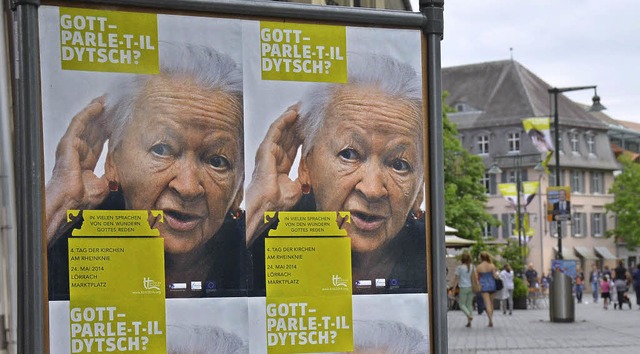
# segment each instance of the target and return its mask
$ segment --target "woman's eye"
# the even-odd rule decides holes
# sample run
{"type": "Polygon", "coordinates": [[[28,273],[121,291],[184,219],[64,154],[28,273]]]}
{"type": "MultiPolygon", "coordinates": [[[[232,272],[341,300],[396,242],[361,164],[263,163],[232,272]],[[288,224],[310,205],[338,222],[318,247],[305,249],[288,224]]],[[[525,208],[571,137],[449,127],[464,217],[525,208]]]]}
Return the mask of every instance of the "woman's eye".
{"type": "Polygon", "coordinates": [[[155,145],[151,147],[151,152],[159,156],[167,156],[171,154],[171,148],[166,144],[161,143],[155,145]]]}
{"type": "Polygon", "coordinates": [[[337,155],[346,160],[353,161],[351,160],[356,160],[359,156],[357,152],[353,149],[349,148],[342,150],[337,155]]]}
{"type": "Polygon", "coordinates": [[[225,158],[221,156],[214,156],[208,160],[208,162],[213,168],[218,169],[227,169],[231,166],[230,165],[229,161],[225,158]]]}
{"type": "Polygon", "coordinates": [[[396,159],[392,161],[391,166],[393,169],[397,171],[402,172],[410,171],[411,167],[406,161],[400,159],[396,159]]]}

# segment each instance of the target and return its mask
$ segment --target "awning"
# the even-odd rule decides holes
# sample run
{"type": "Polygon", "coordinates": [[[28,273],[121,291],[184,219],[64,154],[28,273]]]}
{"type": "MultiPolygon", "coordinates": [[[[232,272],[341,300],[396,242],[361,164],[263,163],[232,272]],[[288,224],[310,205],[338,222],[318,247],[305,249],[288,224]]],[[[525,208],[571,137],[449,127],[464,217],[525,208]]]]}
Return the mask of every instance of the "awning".
{"type": "Polygon", "coordinates": [[[446,225],[445,226],[445,233],[454,233],[458,231],[457,229],[450,227],[446,225]]]}
{"type": "Polygon", "coordinates": [[[598,258],[592,251],[590,248],[583,246],[575,246],[574,249],[579,256],[586,260],[597,260],[598,258]]]}
{"type": "Polygon", "coordinates": [[[446,235],[445,237],[445,241],[446,247],[463,247],[472,245],[476,243],[475,241],[461,238],[455,235],[446,235]]]}
{"type": "MultiPolygon", "coordinates": [[[[563,247],[563,259],[570,260],[579,260],[578,257],[573,254],[573,252],[570,252],[570,248],[566,247],[563,247]]],[[[558,252],[558,248],[555,246],[553,248],[557,255],[558,252]]]]}
{"type": "Polygon", "coordinates": [[[607,247],[601,246],[598,246],[594,247],[596,253],[602,257],[602,258],[611,260],[615,260],[619,257],[617,257],[611,253],[607,247]]]}

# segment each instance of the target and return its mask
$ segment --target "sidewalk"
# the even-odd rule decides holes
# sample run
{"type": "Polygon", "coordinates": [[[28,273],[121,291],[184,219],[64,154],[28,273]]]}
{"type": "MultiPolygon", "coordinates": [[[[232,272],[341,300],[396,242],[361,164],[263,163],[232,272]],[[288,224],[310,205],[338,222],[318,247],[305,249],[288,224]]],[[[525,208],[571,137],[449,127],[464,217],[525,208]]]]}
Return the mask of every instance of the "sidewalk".
{"type": "Polygon", "coordinates": [[[584,297],[589,303],[575,304],[575,323],[550,323],[549,307],[540,309],[514,310],[513,316],[505,315],[500,311],[494,312],[494,328],[487,327],[488,321],[486,314],[479,316],[475,311],[472,328],[466,328],[466,316],[460,311],[448,311],[448,332],[449,354],[483,353],[520,354],[580,353],[595,352],[599,354],[640,353],[640,311],[635,304],[635,296],[632,296],[633,307],[630,311],[625,304],[624,310],[613,310],[613,305],[607,310],[603,310],[601,300],[596,304],[592,304],[590,295],[584,297]]]}

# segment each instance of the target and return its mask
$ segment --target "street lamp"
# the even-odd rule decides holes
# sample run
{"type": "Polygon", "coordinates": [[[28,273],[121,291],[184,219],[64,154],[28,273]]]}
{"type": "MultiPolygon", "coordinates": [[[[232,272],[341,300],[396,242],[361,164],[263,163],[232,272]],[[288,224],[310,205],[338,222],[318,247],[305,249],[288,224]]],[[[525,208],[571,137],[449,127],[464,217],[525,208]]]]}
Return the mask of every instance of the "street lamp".
{"type": "MultiPolygon", "coordinates": [[[[521,262],[524,266],[525,262],[522,245],[523,233],[523,222],[521,212],[521,202],[522,180],[521,176],[522,162],[522,158],[533,157],[533,156],[538,157],[541,155],[537,153],[531,154],[521,154],[512,154],[500,156],[496,156],[495,159],[498,160],[508,158],[512,160],[515,167],[516,175],[516,217],[518,236],[518,248],[521,262]]],[[[496,162],[494,162],[491,168],[486,172],[495,175],[500,174],[503,172],[496,162]]]]}
{"type": "MultiPolygon", "coordinates": [[[[558,88],[556,87],[548,89],[549,94],[553,94],[554,108],[554,119],[555,141],[555,156],[556,186],[561,187],[560,178],[560,166],[559,147],[560,143],[559,124],[558,94],[566,92],[593,89],[594,91],[594,95],[592,99],[593,103],[588,112],[597,112],[606,109],[600,102],[600,98],[597,94],[597,86],[581,86],[577,87],[572,87],[558,88]]],[[[556,220],[557,233],[558,237],[557,248],[558,248],[557,259],[563,260],[562,249],[562,225],[560,221],[556,220]]]]}

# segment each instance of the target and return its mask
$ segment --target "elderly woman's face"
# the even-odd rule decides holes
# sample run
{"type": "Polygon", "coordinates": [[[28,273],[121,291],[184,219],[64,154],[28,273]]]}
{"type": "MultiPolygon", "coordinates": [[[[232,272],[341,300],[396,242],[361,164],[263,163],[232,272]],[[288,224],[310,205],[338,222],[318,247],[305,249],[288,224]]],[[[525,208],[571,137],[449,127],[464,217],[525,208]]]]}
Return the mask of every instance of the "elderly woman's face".
{"type": "Polygon", "coordinates": [[[241,126],[241,109],[237,101],[225,93],[204,89],[188,79],[172,79],[160,77],[153,79],[147,84],[136,103],[131,121],[127,127],[121,142],[107,162],[107,176],[116,176],[121,185],[128,209],[156,209],[164,211],[164,222],[157,226],[165,240],[165,249],[170,253],[185,253],[193,250],[211,238],[220,227],[229,209],[239,203],[240,196],[238,192],[243,174],[241,126]]]}
{"type": "Polygon", "coordinates": [[[358,87],[346,87],[338,92],[318,133],[314,146],[301,164],[301,176],[307,175],[314,192],[318,210],[351,211],[351,222],[346,228],[352,240],[352,249],[357,252],[367,252],[375,250],[389,241],[400,231],[412,206],[421,200],[421,189],[423,182],[423,166],[420,151],[419,113],[409,104],[393,98],[375,89],[358,87]]]}

